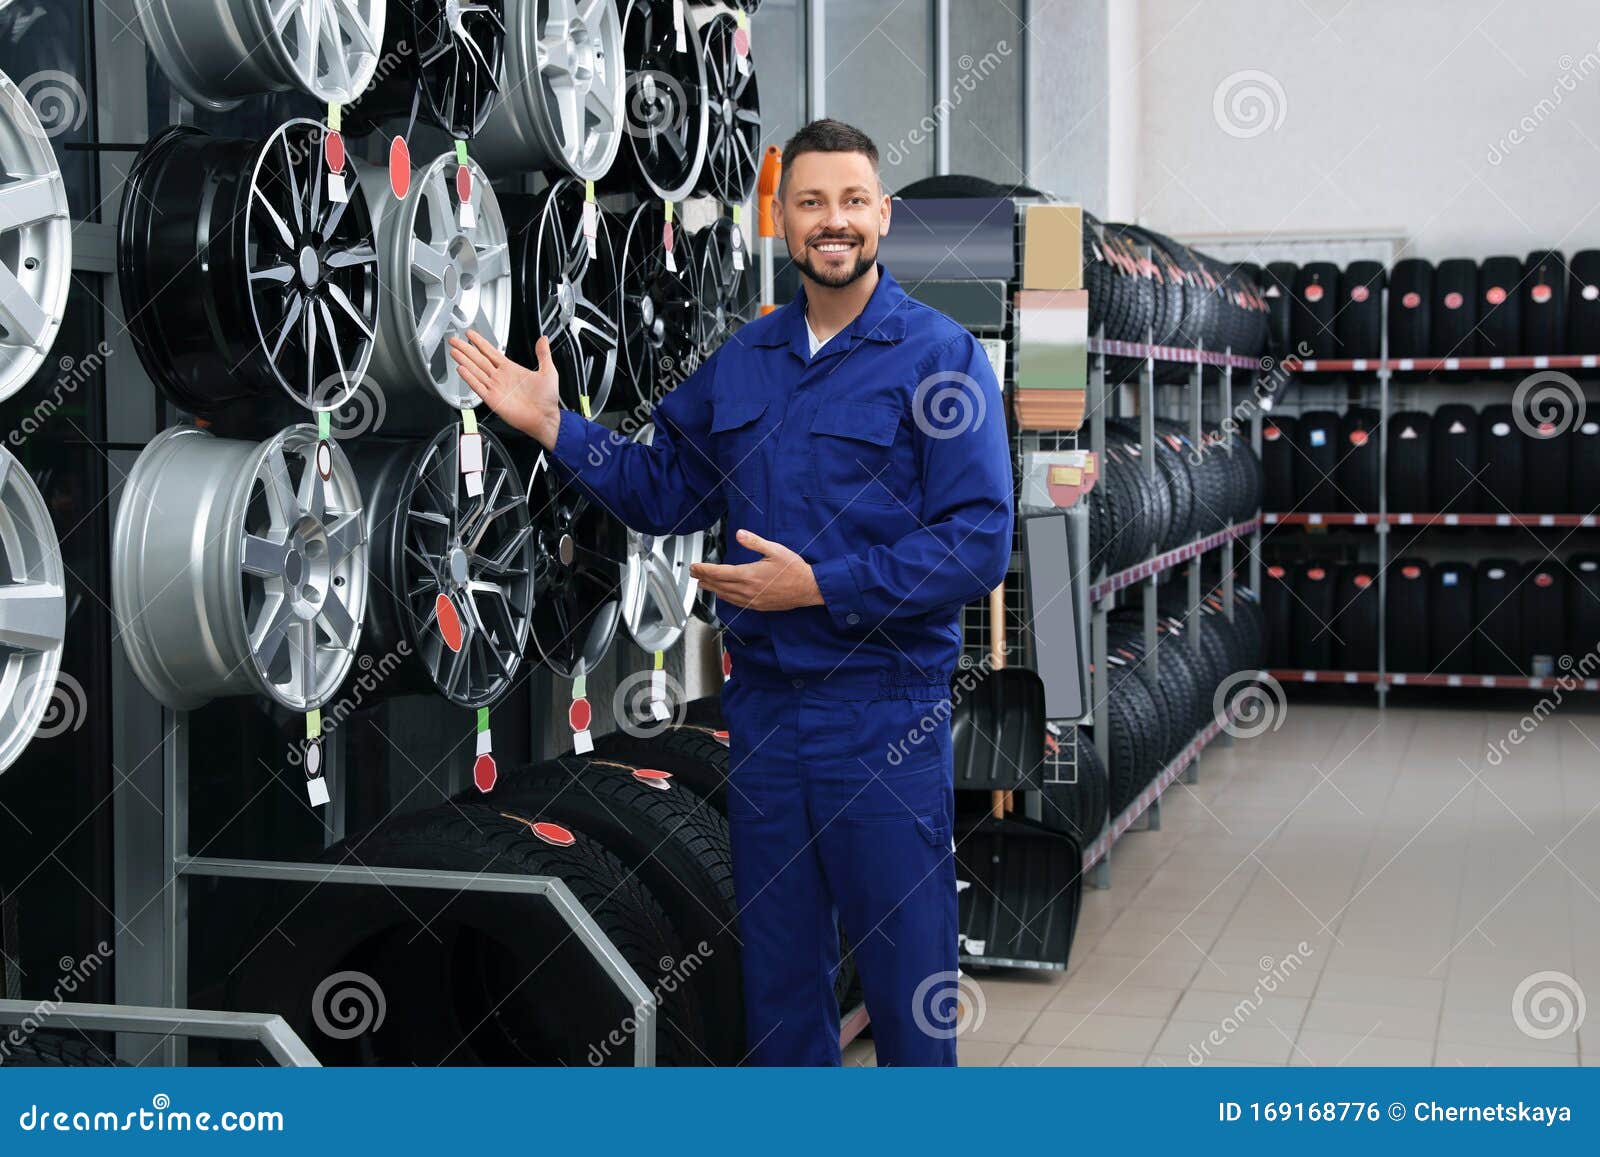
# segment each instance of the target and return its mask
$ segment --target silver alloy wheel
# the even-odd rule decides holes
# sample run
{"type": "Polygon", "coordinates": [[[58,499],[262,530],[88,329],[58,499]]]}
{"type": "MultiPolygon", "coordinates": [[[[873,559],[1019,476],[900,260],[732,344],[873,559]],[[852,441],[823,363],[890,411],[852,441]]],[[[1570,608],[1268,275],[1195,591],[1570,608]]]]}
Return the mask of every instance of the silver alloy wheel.
{"type": "Polygon", "coordinates": [[[513,286],[507,225],[486,173],[470,158],[472,227],[462,227],[455,153],[443,154],[413,176],[406,199],[396,202],[376,167],[356,162],[378,239],[381,304],[379,326],[370,371],[381,388],[427,386],[452,408],[476,406],[480,400],[458,375],[448,353],[448,337],[463,337],[470,327],[503,349],[510,335],[513,286]]]}
{"type": "Polygon", "coordinates": [[[506,83],[502,101],[474,141],[473,152],[497,175],[558,168],[584,179],[599,179],[609,170],[617,154],[624,131],[624,63],[621,24],[615,0],[507,0],[506,83]]]}
{"type": "Polygon", "coordinates": [[[45,500],[21,463],[0,446],[0,566],[5,567],[0,579],[0,692],[7,706],[0,720],[0,772],[11,765],[27,746],[52,704],[60,662],[66,615],[63,566],[58,541],[45,500]]]}
{"type": "MultiPolygon", "coordinates": [[[[692,564],[703,560],[704,532],[661,536],[627,530],[628,553],[623,575],[621,607],[624,624],[636,644],[646,652],[666,651],[679,642],[697,598],[698,584],[689,571],[692,564]]],[[[633,439],[647,445],[653,443],[654,425],[646,422],[633,439]]]]}
{"type": "Polygon", "coordinates": [[[291,426],[261,443],[223,439],[191,426],[170,427],[146,445],[125,484],[113,538],[113,608],[130,663],[150,694],[174,709],[193,709],[216,697],[258,693],[295,712],[320,707],[339,689],[354,658],[367,598],[368,564],[361,498],[349,462],[336,442],[319,443],[314,425],[291,426]],[[318,470],[319,447],[326,447],[327,479],[318,470]]]}
{"type": "Polygon", "coordinates": [[[6,75],[0,73],[0,170],[6,179],[0,185],[0,400],[11,396],[32,378],[47,356],[62,321],[71,275],[71,228],[65,186],[45,128],[23,94],[6,75]]]}
{"type": "Polygon", "coordinates": [[[374,78],[383,37],[388,0],[142,0],[135,5],[146,42],[167,78],[195,104],[218,111],[231,109],[247,96],[278,91],[301,91],[323,102],[353,103],[374,78]]]}

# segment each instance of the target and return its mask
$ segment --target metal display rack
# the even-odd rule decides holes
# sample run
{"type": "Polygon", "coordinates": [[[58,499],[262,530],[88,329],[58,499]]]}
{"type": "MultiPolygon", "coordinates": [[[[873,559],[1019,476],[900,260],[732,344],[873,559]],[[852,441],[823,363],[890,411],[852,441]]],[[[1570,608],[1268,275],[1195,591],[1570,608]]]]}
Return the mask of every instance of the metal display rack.
{"type": "MultiPolygon", "coordinates": [[[[1600,526],[1600,517],[1590,514],[1391,512],[1388,508],[1389,419],[1393,416],[1391,384],[1395,373],[1464,374],[1504,371],[1531,371],[1600,368],[1600,354],[1390,358],[1389,353],[1389,288],[1380,292],[1380,356],[1376,358],[1286,360],[1284,366],[1296,375],[1371,373],[1377,383],[1379,403],[1379,510],[1371,512],[1264,512],[1261,519],[1265,526],[1324,527],[1371,527],[1377,539],[1378,670],[1372,671],[1269,669],[1266,673],[1281,683],[1333,685],[1369,685],[1375,688],[1380,709],[1386,706],[1389,689],[1401,686],[1458,687],[1540,690],[1562,685],[1566,690],[1600,690],[1600,680],[1506,675],[1479,675],[1389,671],[1387,654],[1389,533],[1392,528],[1470,527],[1589,528],[1600,526]]],[[[1261,443],[1258,421],[1254,438],[1258,452],[1261,443]]]]}
{"type": "MultiPolygon", "coordinates": [[[[1105,460],[1107,411],[1132,393],[1140,428],[1141,467],[1151,479],[1156,472],[1155,421],[1165,391],[1178,391],[1178,412],[1187,420],[1191,444],[1202,447],[1208,366],[1217,368],[1215,402],[1219,421],[1234,416],[1234,372],[1241,369],[1252,375],[1261,368],[1256,360],[1198,346],[1177,348],[1106,340],[1102,328],[1088,340],[1089,363],[1087,409],[1091,449],[1099,462],[1105,460]],[[1135,383],[1108,383],[1106,359],[1112,356],[1143,360],[1135,383]],[[1157,362],[1189,365],[1186,382],[1168,384],[1155,381],[1157,362]]],[[[1142,600],[1145,662],[1155,678],[1159,671],[1157,579],[1162,572],[1215,550],[1220,551],[1224,610],[1229,622],[1235,617],[1234,580],[1236,542],[1249,539],[1251,586],[1259,585],[1258,545],[1262,521],[1259,515],[1166,551],[1155,551],[1135,566],[1092,582],[1087,644],[1092,663],[1090,715],[1080,722],[1094,726],[1095,744],[1103,764],[1109,765],[1109,727],[1105,705],[1111,691],[1106,624],[1119,592],[1143,583],[1146,597],[1142,600]]],[[[1108,887],[1112,846],[1142,817],[1145,831],[1160,829],[1162,793],[1182,775],[1187,783],[1198,782],[1200,752],[1222,732],[1225,720],[1219,718],[1197,735],[1150,782],[1119,815],[1109,817],[1101,833],[1084,851],[1084,866],[1094,887],[1108,887]]],[[[1185,604],[1193,615],[1204,597],[1199,567],[1189,568],[1185,604]]],[[[1260,408],[1250,407],[1251,444],[1259,454],[1261,439],[1260,408]]],[[[1198,630],[1188,632],[1189,647],[1197,656],[1202,642],[1198,630]]],[[[1222,451],[1231,457],[1234,447],[1231,437],[1223,442],[1222,451]]]]}

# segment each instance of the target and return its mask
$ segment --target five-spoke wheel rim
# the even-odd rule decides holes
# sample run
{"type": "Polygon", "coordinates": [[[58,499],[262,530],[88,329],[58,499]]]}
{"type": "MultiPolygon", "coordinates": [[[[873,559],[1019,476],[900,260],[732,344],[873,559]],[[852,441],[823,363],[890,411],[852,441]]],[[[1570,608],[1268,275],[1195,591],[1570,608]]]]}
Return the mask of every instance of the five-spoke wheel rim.
{"type": "Polygon", "coordinates": [[[381,388],[426,386],[455,409],[477,405],[479,398],[460,378],[449,357],[448,338],[463,337],[470,328],[503,349],[510,335],[513,284],[506,222],[485,173],[469,159],[465,217],[460,194],[463,184],[455,154],[442,155],[412,177],[406,199],[396,203],[376,171],[362,166],[362,183],[377,222],[383,295],[382,322],[371,369],[381,388]]]}
{"type": "MultiPolygon", "coordinates": [[[[702,531],[679,535],[652,535],[627,529],[628,554],[622,580],[621,611],[624,624],[636,644],[647,653],[668,650],[679,642],[697,598],[698,584],[690,572],[690,566],[703,558],[704,538],[702,531]]],[[[653,443],[654,425],[647,422],[635,436],[635,440],[647,445],[653,443]]]]}
{"type": "Polygon", "coordinates": [[[20,462],[0,447],[0,617],[0,691],[7,706],[0,727],[0,772],[11,765],[26,747],[49,710],[59,669],[66,614],[63,563],[46,502],[20,462]]]}

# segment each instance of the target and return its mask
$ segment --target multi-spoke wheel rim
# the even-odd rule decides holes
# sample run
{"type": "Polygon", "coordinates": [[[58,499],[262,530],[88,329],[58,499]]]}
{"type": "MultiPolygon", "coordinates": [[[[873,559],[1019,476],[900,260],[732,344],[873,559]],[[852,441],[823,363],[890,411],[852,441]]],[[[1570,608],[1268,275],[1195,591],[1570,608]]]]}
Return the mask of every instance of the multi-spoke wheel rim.
{"type": "Polygon", "coordinates": [[[728,204],[743,204],[753,195],[760,165],[761,116],[758,87],[753,57],[746,60],[748,68],[740,69],[735,45],[736,21],[724,11],[707,22],[702,33],[705,54],[709,131],[706,163],[700,190],[728,204]]]}
{"type": "Polygon", "coordinates": [[[685,51],[677,51],[671,0],[628,0],[623,15],[623,48],[627,65],[624,129],[626,136],[611,184],[625,184],[657,198],[678,201],[692,193],[700,180],[706,153],[708,130],[705,63],[696,22],[684,19],[685,51]]]}
{"type": "Polygon", "coordinates": [[[9,78],[0,73],[0,400],[10,396],[28,382],[43,362],[60,327],[70,280],[71,258],[71,231],[66,189],[44,127],[26,99],[9,78]]]}
{"type": "MultiPolygon", "coordinates": [[[[675,535],[652,535],[627,529],[628,552],[622,580],[621,603],[623,622],[637,646],[648,652],[666,651],[675,645],[682,636],[697,597],[698,584],[689,571],[692,564],[703,560],[704,532],[675,535]]],[[[650,445],[654,439],[654,424],[646,423],[635,436],[635,441],[650,445]]]]}
{"type": "Polygon", "coordinates": [[[235,400],[283,392],[309,410],[338,410],[358,387],[372,355],[379,310],[378,258],[372,225],[357,173],[347,165],[348,202],[329,198],[321,126],[306,118],[288,122],[262,142],[219,139],[185,127],[172,127],[149,143],[130,173],[123,199],[118,245],[119,280],[127,323],[148,373],[178,406],[199,413],[210,413],[235,400]]]}
{"type": "Polygon", "coordinates": [[[247,95],[297,89],[323,102],[352,103],[369,84],[378,68],[388,0],[144,0],[135,6],[147,42],[164,73],[192,102],[218,111],[234,107],[247,95]]]}
{"type": "Polygon", "coordinates": [[[621,144],[625,71],[620,20],[615,0],[507,0],[506,76],[513,79],[476,140],[473,149],[490,169],[500,174],[539,169],[562,169],[582,179],[600,179],[610,168],[621,144]]]}
{"type": "Polygon", "coordinates": [[[720,217],[695,237],[699,282],[697,287],[700,306],[699,344],[703,353],[707,356],[749,319],[752,308],[751,291],[754,284],[747,255],[742,270],[735,259],[736,227],[730,218],[720,217]]]}
{"type": "Polygon", "coordinates": [[[478,405],[479,397],[461,380],[449,357],[448,338],[464,336],[469,327],[503,349],[510,335],[513,289],[507,225],[485,172],[469,159],[468,225],[463,225],[458,163],[453,153],[440,156],[413,177],[404,201],[395,202],[377,170],[359,165],[364,189],[377,227],[383,304],[371,372],[383,388],[429,388],[448,405],[458,408],[478,405]]]}
{"type": "Polygon", "coordinates": [[[399,654],[402,641],[435,691],[456,704],[473,708],[492,705],[510,690],[528,644],[534,591],[534,541],[526,494],[514,463],[498,439],[483,430],[482,493],[470,495],[458,464],[459,430],[452,424],[428,442],[353,448],[353,460],[367,496],[367,520],[372,559],[380,567],[379,591],[369,600],[362,663],[384,664],[384,654],[399,654]]]}
{"type": "Polygon", "coordinates": [[[60,663],[66,613],[63,566],[56,534],[44,499],[20,462],[0,447],[0,598],[0,691],[7,706],[0,727],[0,772],[11,765],[27,746],[50,706],[60,663]]]}
{"type": "Polygon", "coordinates": [[[574,482],[562,485],[541,454],[529,483],[529,502],[535,538],[533,637],[546,664],[562,678],[593,671],[609,649],[619,621],[622,572],[628,548],[625,528],[603,508],[586,500],[574,482]]]}
{"type": "Polygon", "coordinates": [[[345,115],[345,128],[357,132],[372,129],[380,118],[392,116],[409,117],[414,102],[419,116],[458,139],[472,137],[482,128],[500,95],[505,31],[505,0],[406,0],[389,19],[385,58],[398,58],[400,66],[388,68],[345,115]]]}
{"type": "Polygon", "coordinates": [[[684,270],[695,263],[686,234],[675,239],[675,270],[668,270],[663,236],[664,212],[659,202],[650,199],[637,208],[621,227],[623,242],[619,256],[622,315],[622,372],[634,391],[633,403],[647,408],[659,401],[661,384],[682,378],[681,368],[694,352],[700,326],[698,298],[693,291],[693,281],[684,270]]]}
{"type": "Polygon", "coordinates": [[[260,443],[220,439],[189,425],[169,428],[148,444],[125,483],[113,541],[113,606],[132,668],[153,696],[176,709],[191,709],[219,696],[258,693],[296,712],[321,706],[336,692],[353,662],[366,605],[368,564],[362,506],[354,474],[338,443],[319,442],[314,425],[295,425],[260,443]]]}
{"type": "Polygon", "coordinates": [[[613,243],[606,215],[596,212],[596,253],[592,259],[583,230],[584,184],[578,180],[563,177],[531,203],[518,204],[528,220],[513,248],[518,265],[517,314],[513,318],[513,357],[532,365],[534,342],[540,334],[548,338],[559,375],[562,404],[581,411],[586,397],[589,411],[596,414],[607,404],[616,372],[620,339],[620,295],[613,243]]]}

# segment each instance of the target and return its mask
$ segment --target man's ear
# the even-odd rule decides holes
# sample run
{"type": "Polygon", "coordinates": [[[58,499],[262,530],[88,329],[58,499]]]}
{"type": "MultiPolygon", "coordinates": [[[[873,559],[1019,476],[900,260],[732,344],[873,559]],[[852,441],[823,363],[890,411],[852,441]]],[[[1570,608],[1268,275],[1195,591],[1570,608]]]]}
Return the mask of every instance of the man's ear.
{"type": "Polygon", "coordinates": [[[782,240],[786,240],[786,235],[783,216],[781,195],[775,195],[771,203],[771,216],[776,237],[782,240]]]}
{"type": "Polygon", "coordinates": [[[889,233],[892,211],[892,197],[885,191],[882,195],[880,210],[880,237],[885,236],[889,233]]]}

